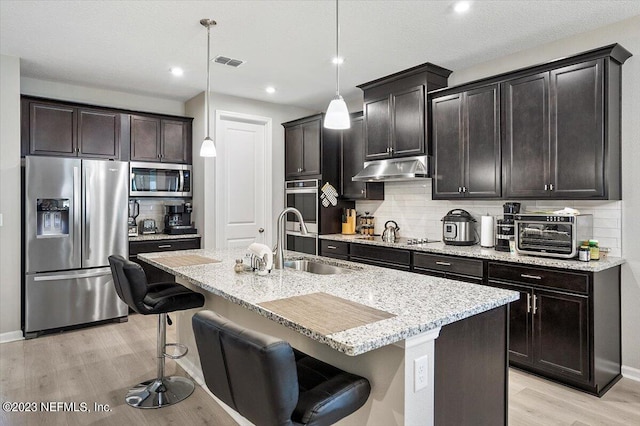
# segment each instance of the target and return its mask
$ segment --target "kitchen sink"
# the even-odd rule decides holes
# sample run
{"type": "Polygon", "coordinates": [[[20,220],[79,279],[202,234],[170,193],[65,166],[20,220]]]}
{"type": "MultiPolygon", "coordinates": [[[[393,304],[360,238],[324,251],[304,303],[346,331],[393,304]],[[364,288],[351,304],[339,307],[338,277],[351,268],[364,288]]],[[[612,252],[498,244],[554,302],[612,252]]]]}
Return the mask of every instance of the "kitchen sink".
{"type": "Polygon", "coordinates": [[[316,274],[327,275],[348,273],[352,271],[349,269],[333,265],[307,260],[301,259],[303,260],[288,260],[284,262],[284,267],[287,268],[311,273],[316,274]]]}

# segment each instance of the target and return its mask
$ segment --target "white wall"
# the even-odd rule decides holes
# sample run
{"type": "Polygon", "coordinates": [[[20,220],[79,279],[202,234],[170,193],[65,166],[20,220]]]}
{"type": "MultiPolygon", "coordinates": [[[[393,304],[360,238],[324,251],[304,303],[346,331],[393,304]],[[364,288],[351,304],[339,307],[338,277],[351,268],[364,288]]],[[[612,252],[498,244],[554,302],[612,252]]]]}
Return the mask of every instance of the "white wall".
{"type": "Polygon", "coordinates": [[[19,58],[0,55],[0,212],[3,222],[0,228],[0,342],[20,338],[21,319],[20,315],[21,297],[20,261],[21,245],[21,212],[19,207],[21,202],[20,185],[21,180],[20,175],[20,62],[19,58]]]}
{"type": "MultiPolygon", "coordinates": [[[[215,114],[217,110],[268,117],[272,118],[272,150],[271,154],[273,175],[272,180],[273,192],[271,226],[275,231],[275,222],[278,215],[284,206],[284,129],[280,124],[284,122],[311,115],[318,112],[302,108],[286,106],[215,93],[210,94],[210,112],[211,136],[215,135],[215,114]]],[[[185,109],[187,115],[194,117],[193,130],[193,175],[194,183],[193,204],[194,212],[192,219],[196,222],[196,226],[203,234],[203,247],[212,249],[215,245],[215,209],[214,176],[215,158],[202,159],[199,155],[200,144],[204,137],[204,92],[186,102],[185,109]],[[204,162],[209,162],[206,167],[204,162]]],[[[270,233],[274,239],[276,231],[270,233]]],[[[273,245],[274,241],[270,241],[267,245],[273,245]]]]}
{"type": "Polygon", "coordinates": [[[130,110],[184,116],[184,103],[180,101],[134,94],[130,93],[70,84],[23,77],[20,82],[21,94],[96,105],[130,110]]]}
{"type": "MultiPolygon", "coordinates": [[[[640,168],[638,164],[640,151],[640,15],[602,28],[497,59],[462,70],[455,70],[448,81],[451,86],[456,85],[582,52],[614,43],[619,43],[634,55],[622,66],[622,183],[623,189],[622,202],[577,202],[568,204],[583,208],[601,216],[616,215],[608,218],[621,221],[621,230],[607,229],[614,221],[606,222],[600,231],[604,238],[613,238],[606,243],[613,246],[619,232],[621,253],[627,262],[622,268],[622,350],[623,372],[640,380],[640,308],[640,222],[637,215],[640,210],[640,168]],[[613,236],[605,237],[609,231],[613,236]]],[[[406,202],[406,195],[394,185],[386,185],[386,203],[396,197],[406,202]]],[[[501,203],[472,202],[465,204],[479,213],[486,208],[494,208],[501,203]]],[[[429,200],[421,208],[432,209],[439,214],[444,207],[442,203],[429,200]]],[[[380,206],[372,203],[359,203],[358,208],[373,210],[380,206]]]]}

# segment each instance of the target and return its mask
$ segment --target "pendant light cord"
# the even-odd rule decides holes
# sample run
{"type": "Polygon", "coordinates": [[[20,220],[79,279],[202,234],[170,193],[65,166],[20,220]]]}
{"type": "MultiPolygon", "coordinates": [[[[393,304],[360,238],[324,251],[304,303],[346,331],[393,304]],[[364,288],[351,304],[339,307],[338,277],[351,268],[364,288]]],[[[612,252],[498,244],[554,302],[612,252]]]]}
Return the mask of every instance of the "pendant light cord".
{"type": "Polygon", "coordinates": [[[339,51],[339,20],[338,16],[339,12],[338,7],[338,0],[336,0],[336,97],[340,96],[339,95],[339,68],[340,64],[339,51]]]}
{"type": "Polygon", "coordinates": [[[207,84],[206,88],[205,111],[206,137],[210,137],[210,131],[209,108],[209,103],[210,81],[210,23],[207,27],[207,84]]]}

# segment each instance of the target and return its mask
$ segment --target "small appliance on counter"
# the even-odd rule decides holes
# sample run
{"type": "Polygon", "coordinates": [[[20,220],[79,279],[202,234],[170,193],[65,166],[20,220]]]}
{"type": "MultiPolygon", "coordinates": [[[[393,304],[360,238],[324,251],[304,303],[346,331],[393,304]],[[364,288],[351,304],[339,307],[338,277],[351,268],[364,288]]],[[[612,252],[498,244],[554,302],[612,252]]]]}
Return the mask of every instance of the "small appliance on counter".
{"type": "Polygon", "coordinates": [[[592,238],[593,228],[593,216],[589,214],[524,213],[515,215],[515,233],[516,249],[518,253],[523,254],[570,259],[576,257],[582,242],[592,238]]]}
{"type": "Polygon", "coordinates": [[[475,225],[476,219],[473,218],[471,214],[464,210],[460,209],[455,209],[449,211],[442,220],[443,224],[443,243],[450,245],[455,245],[464,246],[476,244],[475,229],[475,225]]]}
{"type": "Polygon", "coordinates": [[[192,226],[191,218],[192,208],[192,204],[187,202],[182,204],[165,206],[166,210],[164,221],[164,233],[172,235],[193,234],[197,234],[197,229],[192,226]]]}
{"type": "Polygon", "coordinates": [[[144,219],[139,222],[140,230],[141,234],[145,235],[149,234],[153,234],[157,233],[156,221],[153,219],[144,219]]]}
{"type": "Polygon", "coordinates": [[[129,200],[129,206],[128,229],[128,236],[137,236],[139,235],[138,231],[138,227],[136,223],[136,219],[139,214],[139,205],[138,201],[134,200],[129,200]]]}
{"type": "Polygon", "coordinates": [[[503,219],[498,219],[496,225],[496,233],[495,250],[507,252],[511,251],[510,245],[515,245],[514,220],[514,215],[519,213],[521,204],[516,202],[508,202],[503,205],[503,210],[504,214],[503,219]]]}

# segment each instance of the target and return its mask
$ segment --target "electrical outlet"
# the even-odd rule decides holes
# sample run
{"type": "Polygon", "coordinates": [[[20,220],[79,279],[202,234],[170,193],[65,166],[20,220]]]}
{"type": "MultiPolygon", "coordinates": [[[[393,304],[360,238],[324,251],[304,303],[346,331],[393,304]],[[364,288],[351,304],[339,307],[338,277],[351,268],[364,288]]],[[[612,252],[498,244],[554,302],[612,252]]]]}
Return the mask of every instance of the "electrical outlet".
{"type": "Polygon", "coordinates": [[[421,357],[414,360],[414,392],[417,392],[427,387],[428,383],[428,357],[429,356],[425,355],[421,357]]]}

